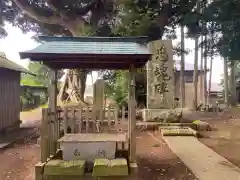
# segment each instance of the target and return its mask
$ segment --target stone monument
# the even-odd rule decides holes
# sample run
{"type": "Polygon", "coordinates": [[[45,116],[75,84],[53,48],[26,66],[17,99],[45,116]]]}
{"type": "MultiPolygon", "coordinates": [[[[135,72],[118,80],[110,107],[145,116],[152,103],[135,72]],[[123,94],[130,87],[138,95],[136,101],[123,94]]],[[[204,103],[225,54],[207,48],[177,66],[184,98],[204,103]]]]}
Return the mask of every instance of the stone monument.
{"type": "Polygon", "coordinates": [[[146,66],[147,74],[147,109],[144,109],[143,116],[144,120],[150,119],[158,115],[164,111],[174,108],[174,67],[172,47],[172,40],[157,40],[155,41],[149,42],[148,46],[150,50],[153,54],[152,59],[148,62],[146,66]]]}
{"type": "Polygon", "coordinates": [[[105,83],[103,79],[99,79],[94,83],[93,92],[93,103],[96,113],[97,119],[103,118],[104,117],[100,117],[104,115],[103,111],[105,104],[105,83]]]}

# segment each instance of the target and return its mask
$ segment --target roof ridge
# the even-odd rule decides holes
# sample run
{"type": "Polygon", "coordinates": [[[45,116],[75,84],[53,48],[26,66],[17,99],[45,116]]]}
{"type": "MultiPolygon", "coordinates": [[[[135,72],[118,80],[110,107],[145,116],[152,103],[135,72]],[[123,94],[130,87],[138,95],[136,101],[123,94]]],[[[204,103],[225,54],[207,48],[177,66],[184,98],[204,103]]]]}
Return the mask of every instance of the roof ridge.
{"type": "Polygon", "coordinates": [[[67,41],[84,42],[131,42],[144,43],[148,42],[148,37],[146,36],[138,36],[120,37],[106,37],[90,36],[92,37],[82,36],[75,37],[69,36],[60,36],[62,37],[56,36],[40,36],[37,38],[41,41],[49,42],[54,41],[67,41]]]}
{"type": "Polygon", "coordinates": [[[6,57],[0,55],[0,60],[2,60],[2,63],[0,63],[0,68],[10,69],[12,70],[21,72],[26,73],[33,75],[36,75],[34,74],[28,69],[15,62],[11,60],[6,57]]]}

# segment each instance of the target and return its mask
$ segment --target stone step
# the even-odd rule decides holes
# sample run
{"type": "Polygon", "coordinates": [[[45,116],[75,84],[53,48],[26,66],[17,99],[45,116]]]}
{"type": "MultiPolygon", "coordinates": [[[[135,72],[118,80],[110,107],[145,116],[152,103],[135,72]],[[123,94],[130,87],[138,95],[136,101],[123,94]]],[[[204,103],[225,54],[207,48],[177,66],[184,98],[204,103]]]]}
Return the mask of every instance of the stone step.
{"type": "Polygon", "coordinates": [[[128,167],[127,160],[122,158],[120,159],[115,159],[111,160],[105,159],[95,159],[94,163],[93,172],[93,176],[95,177],[99,177],[122,176],[127,176],[129,175],[128,171],[128,167]]]}
{"type": "Polygon", "coordinates": [[[161,134],[164,136],[196,136],[196,132],[190,128],[173,127],[171,128],[170,126],[169,128],[165,128],[161,129],[161,134]]]}
{"type": "Polygon", "coordinates": [[[57,176],[82,176],[84,175],[85,165],[85,160],[74,160],[70,161],[58,160],[51,160],[45,165],[44,170],[44,175],[57,176]]]}

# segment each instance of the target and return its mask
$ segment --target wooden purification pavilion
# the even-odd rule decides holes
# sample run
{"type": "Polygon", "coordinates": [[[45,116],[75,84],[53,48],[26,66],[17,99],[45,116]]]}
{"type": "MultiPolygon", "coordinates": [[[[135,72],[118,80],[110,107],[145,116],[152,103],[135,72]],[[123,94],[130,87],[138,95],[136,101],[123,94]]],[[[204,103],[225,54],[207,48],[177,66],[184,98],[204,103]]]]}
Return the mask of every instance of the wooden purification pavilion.
{"type": "MultiPolygon", "coordinates": [[[[136,129],[136,117],[135,84],[135,74],[136,68],[142,68],[151,57],[151,53],[147,50],[147,37],[52,37],[42,36],[38,38],[43,43],[34,49],[20,53],[20,57],[24,59],[28,58],[33,61],[41,62],[51,68],[49,90],[49,104],[47,109],[43,109],[43,117],[41,135],[41,162],[37,164],[35,168],[36,172],[36,180],[44,179],[45,180],[49,178],[54,179],[64,179],[68,176],[47,176],[45,173],[44,167],[50,160],[58,158],[60,150],[59,139],[61,138],[60,131],[60,121],[62,120],[59,116],[60,108],[57,107],[57,83],[56,74],[58,69],[90,69],[92,70],[107,69],[111,70],[116,69],[129,70],[129,93],[128,116],[128,133],[127,137],[128,147],[127,151],[128,157],[128,166],[136,166],[136,137],[135,133],[136,129]],[[47,148],[46,146],[46,142],[51,143],[47,148]]],[[[116,136],[109,136],[106,140],[112,139],[116,136]]],[[[69,134],[65,134],[65,136],[70,136],[69,134]]]]}

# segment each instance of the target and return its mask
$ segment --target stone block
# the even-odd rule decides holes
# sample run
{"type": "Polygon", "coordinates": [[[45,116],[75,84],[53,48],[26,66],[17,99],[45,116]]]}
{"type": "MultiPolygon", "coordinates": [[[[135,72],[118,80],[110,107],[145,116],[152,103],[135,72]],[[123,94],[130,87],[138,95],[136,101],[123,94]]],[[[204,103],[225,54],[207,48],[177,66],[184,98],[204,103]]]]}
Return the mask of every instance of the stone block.
{"type": "Polygon", "coordinates": [[[55,175],[62,176],[60,175],[67,176],[80,176],[84,175],[85,163],[85,161],[83,160],[74,160],[70,161],[58,160],[50,160],[45,166],[44,170],[44,174],[47,175],[55,175]]]}
{"type": "Polygon", "coordinates": [[[192,131],[187,128],[174,128],[170,129],[162,129],[161,132],[163,136],[194,136],[194,133],[192,131]]]}
{"type": "Polygon", "coordinates": [[[173,58],[172,45],[172,41],[168,40],[155,40],[157,41],[153,41],[149,42],[148,46],[150,51],[153,55],[150,62],[149,60],[147,64],[146,63],[147,77],[147,108],[151,109],[166,108],[174,108],[174,84],[173,63],[174,65],[173,58]],[[164,65],[166,73],[169,78],[168,80],[165,80],[166,89],[164,93],[162,94],[161,95],[158,91],[157,93],[156,85],[158,85],[159,81],[159,77],[157,77],[155,71],[156,73],[157,68],[159,68],[159,65],[164,65]]]}
{"type": "Polygon", "coordinates": [[[128,174],[128,167],[127,160],[125,159],[116,159],[112,160],[104,159],[95,159],[93,170],[93,176],[98,177],[116,176],[127,176],[128,174]]]}
{"type": "Polygon", "coordinates": [[[93,176],[107,176],[109,175],[110,167],[110,160],[106,159],[95,159],[94,163],[93,172],[93,176]]]}
{"type": "Polygon", "coordinates": [[[122,159],[115,159],[111,160],[111,175],[114,176],[127,176],[129,174],[128,171],[128,166],[127,161],[128,160],[124,159],[120,158],[122,159]]]}
{"type": "Polygon", "coordinates": [[[198,120],[194,120],[196,121],[192,121],[194,122],[192,123],[196,125],[196,130],[199,131],[211,131],[212,128],[210,124],[209,123],[198,120]]]}

